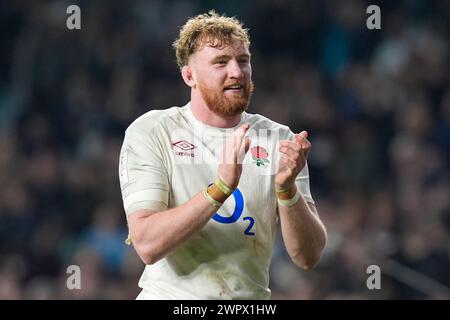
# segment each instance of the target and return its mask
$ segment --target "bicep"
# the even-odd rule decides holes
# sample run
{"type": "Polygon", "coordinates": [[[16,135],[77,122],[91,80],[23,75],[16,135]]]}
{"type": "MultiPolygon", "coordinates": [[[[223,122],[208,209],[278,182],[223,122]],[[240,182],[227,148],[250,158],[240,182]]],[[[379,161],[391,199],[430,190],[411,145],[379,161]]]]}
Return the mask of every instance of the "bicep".
{"type": "Polygon", "coordinates": [[[127,217],[128,224],[130,231],[134,230],[141,224],[142,220],[148,218],[158,212],[150,209],[140,209],[129,213],[127,217]]]}
{"type": "Polygon", "coordinates": [[[127,216],[127,222],[129,231],[127,241],[126,239],[127,244],[131,244],[137,241],[142,238],[141,234],[143,230],[142,226],[146,225],[143,221],[158,212],[153,210],[147,209],[140,209],[135,211],[130,212],[127,216]]]}

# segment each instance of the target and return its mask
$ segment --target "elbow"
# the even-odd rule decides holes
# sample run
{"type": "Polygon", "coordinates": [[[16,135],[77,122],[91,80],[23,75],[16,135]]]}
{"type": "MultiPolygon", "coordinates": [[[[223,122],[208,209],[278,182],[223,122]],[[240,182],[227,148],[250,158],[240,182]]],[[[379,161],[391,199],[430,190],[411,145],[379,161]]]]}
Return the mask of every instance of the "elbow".
{"type": "Polygon", "coordinates": [[[145,265],[151,265],[157,262],[161,259],[161,255],[158,253],[156,249],[151,247],[152,246],[145,246],[137,244],[135,244],[135,249],[138,255],[142,261],[145,265]]]}
{"type": "Polygon", "coordinates": [[[150,253],[146,253],[148,254],[139,254],[139,256],[144,264],[147,265],[151,265],[158,261],[159,260],[155,258],[155,256],[150,253]]]}
{"type": "Polygon", "coordinates": [[[153,221],[149,221],[156,212],[144,209],[142,210],[138,210],[134,213],[128,216],[129,237],[127,241],[132,244],[134,249],[141,260],[144,264],[149,265],[153,264],[160,260],[164,255],[162,247],[163,244],[160,235],[152,229],[147,226],[150,225],[154,225],[153,221]]]}
{"type": "Polygon", "coordinates": [[[314,249],[306,251],[307,250],[297,250],[292,254],[289,255],[294,264],[300,268],[306,271],[312,270],[319,262],[323,251],[326,245],[326,236],[322,242],[314,249]]]}
{"type": "Polygon", "coordinates": [[[144,238],[142,233],[136,232],[135,233],[131,232],[130,236],[132,240],[131,242],[135,251],[141,260],[145,265],[151,265],[159,261],[164,255],[162,248],[162,243],[156,239],[149,238],[144,238]]]}
{"type": "Polygon", "coordinates": [[[161,258],[153,252],[144,252],[140,254],[138,254],[144,264],[149,265],[151,265],[159,261],[161,258]]]}
{"type": "Polygon", "coordinates": [[[315,268],[319,262],[320,260],[320,254],[316,256],[306,259],[299,265],[299,267],[306,271],[309,271],[315,268]]]}
{"type": "Polygon", "coordinates": [[[307,271],[311,270],[317,265],[320,260],[320,254],[316,255],[312,255],[308,256],[307,257],[298,255],[294,256],[290,256],[294,264],[298,267],[305,271],[307,271]]]}

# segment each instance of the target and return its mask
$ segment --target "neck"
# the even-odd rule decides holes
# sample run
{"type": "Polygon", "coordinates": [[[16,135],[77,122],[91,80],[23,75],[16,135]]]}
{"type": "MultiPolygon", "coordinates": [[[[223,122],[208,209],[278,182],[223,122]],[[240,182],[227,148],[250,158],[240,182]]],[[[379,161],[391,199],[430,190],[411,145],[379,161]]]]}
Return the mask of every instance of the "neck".
{"type": "Polygon", "coordinates": [[[203,100],[192,99],[191,95],[191,109],[193,114],[196,119],[205,124],[209,126],[220,128],[230,128],[234,127],[239,124],[241,118],[241,114],[236,115],[228,117],[217,114],[210,110],[206,104],[203,100]]]}

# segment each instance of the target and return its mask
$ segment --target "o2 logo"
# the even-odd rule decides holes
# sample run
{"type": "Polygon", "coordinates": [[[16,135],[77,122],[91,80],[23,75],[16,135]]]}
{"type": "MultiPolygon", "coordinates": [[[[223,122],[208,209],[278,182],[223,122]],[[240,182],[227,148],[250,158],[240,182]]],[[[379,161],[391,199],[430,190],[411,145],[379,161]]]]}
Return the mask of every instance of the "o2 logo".
{"type": "MultiPolygon", "coordinates": [[[[213,219],[218,222],[225,224],[235,223],[241,216],[243,212],[244,206],[244,200],[242,194],[237,187],[232,194],[234,198],[235,202],[235,208],[232,215],[228,217],[221,216],[217,211],[213,217],[213,219]]],[[[252,229],[255,223],[255,219],[251,216],[247,216],[242,219],[245,221],[249,221],[248,225],[244,232],[245,235],[252,236],[256,236],[252,229]]]]}

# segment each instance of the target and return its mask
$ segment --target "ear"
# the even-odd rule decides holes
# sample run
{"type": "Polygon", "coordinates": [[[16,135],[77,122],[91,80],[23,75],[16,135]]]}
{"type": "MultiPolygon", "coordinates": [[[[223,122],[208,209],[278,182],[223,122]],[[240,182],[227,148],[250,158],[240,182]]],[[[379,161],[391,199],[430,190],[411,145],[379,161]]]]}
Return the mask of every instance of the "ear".
{"type": "Polygon", "coordinates": [[[181,72],[184,82],[190,87],[192,88],[195,87],[195,82],[192,68],[188,65],[186,65],[182,67],[181,72]]]}

